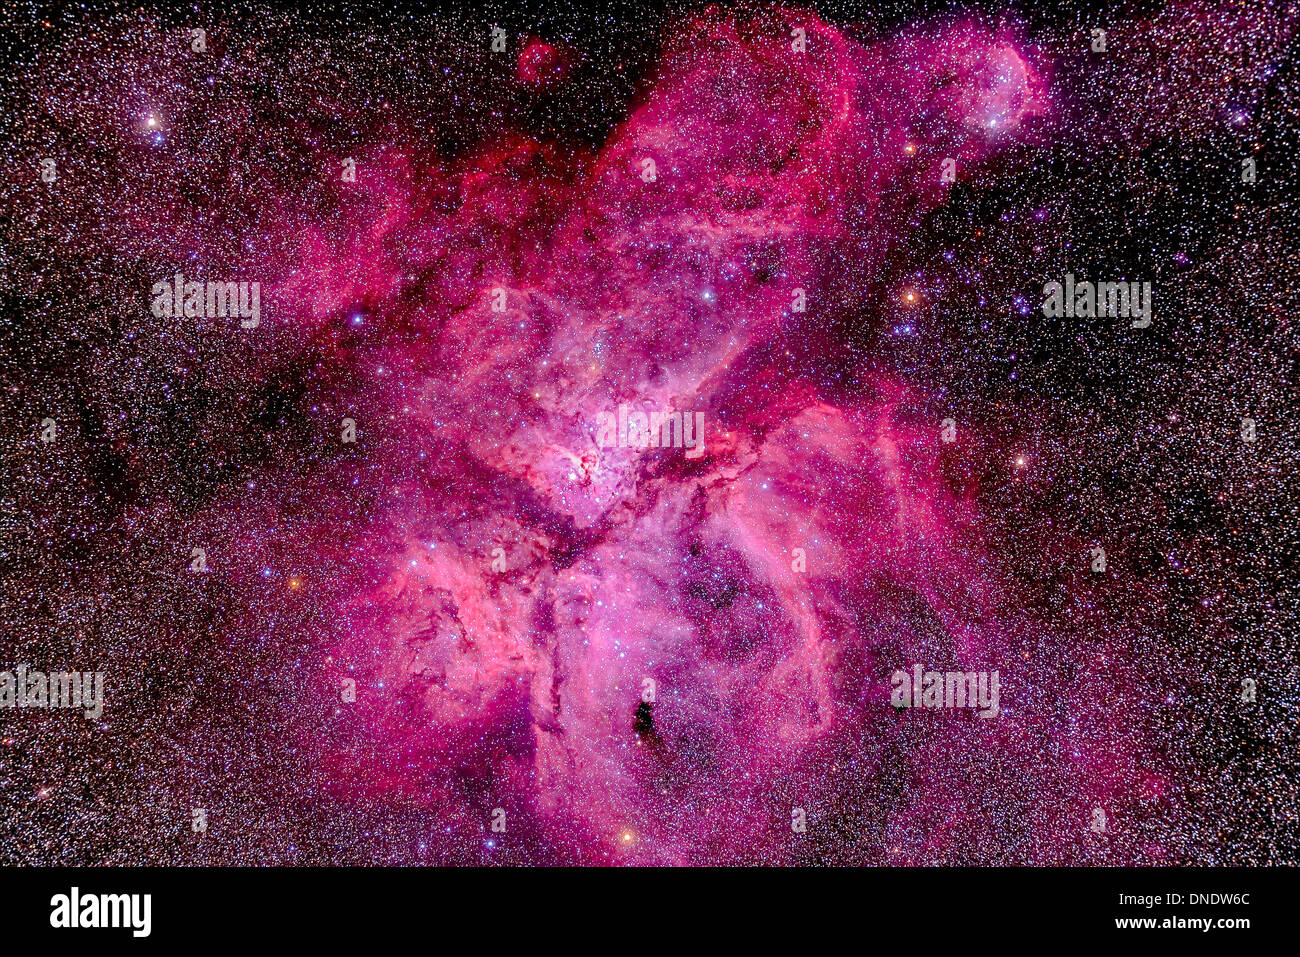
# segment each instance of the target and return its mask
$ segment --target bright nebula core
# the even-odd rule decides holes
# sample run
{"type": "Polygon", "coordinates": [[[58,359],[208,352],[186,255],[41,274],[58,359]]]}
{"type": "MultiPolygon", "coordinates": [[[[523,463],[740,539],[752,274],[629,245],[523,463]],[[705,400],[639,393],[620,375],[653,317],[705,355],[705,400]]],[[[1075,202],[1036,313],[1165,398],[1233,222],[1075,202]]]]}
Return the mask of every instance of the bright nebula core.
{"type": "Polygon", "coordinates": [[[1264,864],[1296,862],[1299,687],[1294,307],[1299,254],[1295,193],[1300,119],[1291,4],[1178,1],[1114,12],[1059,4],[704,5],[590,12],[544,3],[509,11],[276,13],[260,6],[93,13],[26,2],[0,13],[4,174],[0,187],[0,353],[4,400],[1,670],[103,672],[103,714],[40,706],[23,686],[0,698],[0,862],[35,864],[1264,864]],[[1051,284],[1124,283],[1124,311],[1050,307],[1051,284]],[[945,673],[991,678],[964,704],[942,686],[945,673]]]}

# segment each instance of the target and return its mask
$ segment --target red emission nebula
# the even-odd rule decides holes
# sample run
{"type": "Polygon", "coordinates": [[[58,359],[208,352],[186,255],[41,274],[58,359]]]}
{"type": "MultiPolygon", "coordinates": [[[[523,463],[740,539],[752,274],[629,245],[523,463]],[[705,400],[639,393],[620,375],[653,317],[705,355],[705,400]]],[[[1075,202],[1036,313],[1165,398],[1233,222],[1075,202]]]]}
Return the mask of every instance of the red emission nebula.
{"type": "MultiPolygon", "coordinates": [[[[1174,315],[1229,316],[1174,290],[1234,261],[1207,236],[1223,224],[1149,225],[1133,247],[1134,226],[1085,209],[1115,194],[1080,176],[1159,176],[1156,151],[1218,143],[1262,115],[1245,91],[1279,61],[1291,23],[1263,6],[1249,17],[1250,53],[1223,55],[1213,27],[1239,16],[1223,6],[1179,4],[1112,26],[1109,53],[1090,52],[1087,28],[971,14],[834,24],[803,8],[704,5],[659,28],[642,60],[605,64],[582,31],[508,26],[444,21],[426,48],[397,38],[381,60],[319,44],[290,16],[209,23],[202,53],[181,29],[132,15],[32,69],[51,83],[16,111],[33,130],[3,195],[9,287],[58,332],[51,362],[9,363],[25,435],[7,458],[21,519],[2,667],[79,667],[107,674],[102,719],[4,714],[0,809],[28,835],[82,827],[71,858],[29,838],[23,862],[597,864],[1135,864],[1277,859],[1283,839],[1244,791],[1212,799],[1200,788],[1236,755],[1270,780],[1269,735],[1294,735],[1294,720],[1242,700],[1241,676],[1283,682],[1292,650],[1278,641],[1266,662],[1233,643],[1279,552],[1252,518],[1183,520],[1190,501],[1219,517],[1286,451],[1264,424],[1243,453],[1238,422],[1283,412],[1265,362],[1232,386],[1207,369],[1183,376],[1174,315]],[[1065,277],[1155,279],[1154,324],[1047,314],[1041,290],[1065,277]],[[603,134],[570,136],[553,117],[577,115],[593,71],[624,85],[603,134]],[[215,316],[210,282],[257,283],[256,315],[247,293],[215,316]],[[1195,428],[1214,453],[1147,440],[1195,428]],[[1240,800],[1239,827],[1215,838],[1212,817],[1240,800]],[[58,180],[40,181],[41,156],[57,160],[58,180]],[[38,439],[46,415],[58,424],[57,442],[38,439]]],[[[1294,827],[1295,786],[1276,792],[1294,827]]],[[[1234,139],[1223,182],[1241,178],[1234,139]]],[[[1133,202],[1170,203],[1151,185],[1133,202]]]]}

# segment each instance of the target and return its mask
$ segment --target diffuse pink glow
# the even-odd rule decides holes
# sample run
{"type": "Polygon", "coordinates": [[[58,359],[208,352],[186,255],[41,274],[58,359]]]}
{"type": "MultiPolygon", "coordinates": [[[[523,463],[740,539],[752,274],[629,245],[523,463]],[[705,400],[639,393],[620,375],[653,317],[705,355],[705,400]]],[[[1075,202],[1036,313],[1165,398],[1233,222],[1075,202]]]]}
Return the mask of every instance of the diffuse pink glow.
{"type": "Polygon", "coordinates": [[[816,303],[826,247],[869,239],[858,266],[869,272],[909,217],[939,200],[938,158],[977,163],[1047,106],[1036,71],[1010,41],[968,26],[861,47],[815,22],[813,52],[800,60],[775,52],[770,35],[709,14],[669,55],[651,95],[598,154],[570,173],[546,147],[515,139],[498,147],[497,174],[407,173],[395,161],[369,160],[372,207],[342,243],[309,236],[296,283],[327,297],[311,310],[320,317],[359,300],[423,333],[372,362],[403,374],[369,381],[355,406],[382,428],[394,455],[466,456],[453,487],[412,480],[375,519],[366,554],[378,582],[340,605],[339,639],[320,678],[327,689],[354,677],[359,744],[328,759],[340,792],[415,800],[456,828],[501,806],[526,834],[564,836],[582,859],[675,862],[790,859],[792,807],[815,817],[872,778],[909,782],[915,803],[888,825],[890,861],[924,861],[933,851],[903,839],[921,821],[942,820],[937,842],[974,838],[990,824],[969,813],[984,791],[1036,781],[1024,797],[1024,817],[1050,846],[1058,829],[1076,833],[1079,803],[1124,790],[1122,743],[1104,726],[1091,727],[1079,759],[1043,764],[1033,662],[1013,611],[990,603],[1011,588],[967,546],[953,524],[964,514],[933,471],[939,438],[898,421],[899,386],[879,380],[876,399],[835,408],[784,375],[766,351],[791,321],[792,290],[804,288],[816,303]],[[971,670],[1003,662],[1005,714],[994,724],[961,715],[896,714],[889,706],[888,674],[898,662],[943,661],[971,670]],[[673,451],[598,447],[597,416],[624,403],[708,411],[707,453],[698,464],[673,451]],[[400,308],[390,303],[403,274],[420,270],[427,301],[400,308]],[[910,142],[922,142],[935,183],[917,184],[910,142]],[[982,774],[951,773],[977,754],[982,774]],[[657,181],[641,179],[643,158],[655,160],[657,181]],[[507,311],[492,311],[494,289],[506,290],[507,311]],[[794,570],[794,549],[806,551],[807,571],[794,570]]]}
{"type": "Polygon", "coordinates": [[[917,23],[916,4],[891,3],[837,27],[805,11],[733,4],[686,14],[640,5],[617,14],[461,9],[357,22],[238,3],[239,14],[186,9],[207,30],[206,48],[145,8],[0,11],[0,95],[11,171],[0,183],[0,348],[19,441],[5,444],[4,652],[15,668],[105,671],[100,719],[16,712],[0,741],[0,855],[27,863],[1259,864],[1293,862],[1294,613],[1286,604],[1295,501],[1286,294],[1295,253],[1286,188],[1296,171],[1292,8],[1264,3],[1173,2],[1141,22],[1099,16],[1110,47],[1092,49],[1090,14],[1065,7],[917,23]],[[890,701],[894,674],[999,673],[999,713],[890,701]],[[1151,290],[1152,322],[1041,301],[1077,281],[1151,290]],[[641,418],[697,426],[691,437],[640,447],[641,418]],[[216,299],[246,286],[248,327],[216,299]],[[176,309],[175,276],[202,302],[176,309]]]}

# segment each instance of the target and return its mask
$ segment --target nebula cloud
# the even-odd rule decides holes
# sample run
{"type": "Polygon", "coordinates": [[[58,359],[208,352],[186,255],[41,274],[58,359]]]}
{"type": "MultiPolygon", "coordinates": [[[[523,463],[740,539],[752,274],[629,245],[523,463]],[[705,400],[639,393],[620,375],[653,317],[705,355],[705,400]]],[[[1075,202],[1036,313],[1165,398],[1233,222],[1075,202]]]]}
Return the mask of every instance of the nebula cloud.
{"type": "MultiPolygon", "coordinates": [[[[1275,88],[1291,23],[1273,11],[1175,5],[1146,21],[1108,23],[1104,51],[1079,23],[959,15],[831,22],[803,8],[701,5],[684,22],[649,24],[649,52],[602,49],[609,37],[551,24],[448,18],[377,30],[385,76],[363,30],[267,13],[206,24],[202,53],[176,26],[134,14],[13,68],[30,101],[14,108],[18,173],[5,189],[4,281],[22,316],[5,334],[23,439],[4,461],[15,476],[14,596],[3,666],[106,672],[103,718],[79,727],[34,713],[0,727],[4,816],[40,834],[81,822],[74,862],[645,864],[1110,864],[1279,861],[1288,854],[1245,784],[1210,800],[1196,782],[1253,762],[1257,783],[1284,775],[1269,745],[1235,755],[1230,740],[1294,734],[1287,615],[1274,599],[1284,541],[1263,529],[1287,500],[1279,340],[1226,329],[1245,308],[1219,208],[1151,186],[1178,149],[1222,156],[1219,191],[1243,190],[1238,143],[1278,178],[1275,88]],[[1043,287],[1069,273],[1154,287],[1153,323],[1041,310],[1043,287]],[[1208,37],[1229,20],[1254,39],[1248,53],[1222,57],[1208,37]],[[1215,335],[1229,335],[1246,371],[1194,358],[1215,335]],[[1188,82],[1151,80],[1151,61],[1197,66],[1188,82]],[[1116,219],[1110,187],[1149,211],[1116,219]],[[80,758],[52,776],[48,756],[62,745],[80,758]],[[1225,847],[1211,838],[1217,816],[1238,822],[1225,847]],[[1247,702],[1243,675],[1271,692],[1247,702]]],[[[18,860],[52,863],[51,844],[27,841],[18,860]]],[[[1226,203],[1269,204],[1265,186],[1226,203]]]]}

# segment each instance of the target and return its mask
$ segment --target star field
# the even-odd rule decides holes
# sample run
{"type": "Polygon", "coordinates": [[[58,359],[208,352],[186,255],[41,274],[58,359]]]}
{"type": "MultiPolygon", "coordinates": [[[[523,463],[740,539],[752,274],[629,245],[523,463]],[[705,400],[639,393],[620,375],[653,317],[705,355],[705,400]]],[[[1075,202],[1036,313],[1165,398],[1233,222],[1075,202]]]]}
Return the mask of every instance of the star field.
{"type": "Polygon", "coordinates": [[[0,704],[0,861],[7,864],[1258,865],[1297,860],[1297,453],[1294,376],[1300,111],[1292,2],[1124,5],[762,4],[377,10],[349,7],[9,5],[0,15],[0,368],[3,372],[0,670],[103,672],[103,715],[0,704]],[[891,676],[914,669],[999,675],[997,714],[891,700],[891,676]],[[1047,285],[1150,282],[1151,315],[1048,314],[1047,285]],[[258,284],[259,314],[213,312],[211,284],[258,284]],[[662,447],[638,448],[628,414],[644,414],[662,447]]]}

